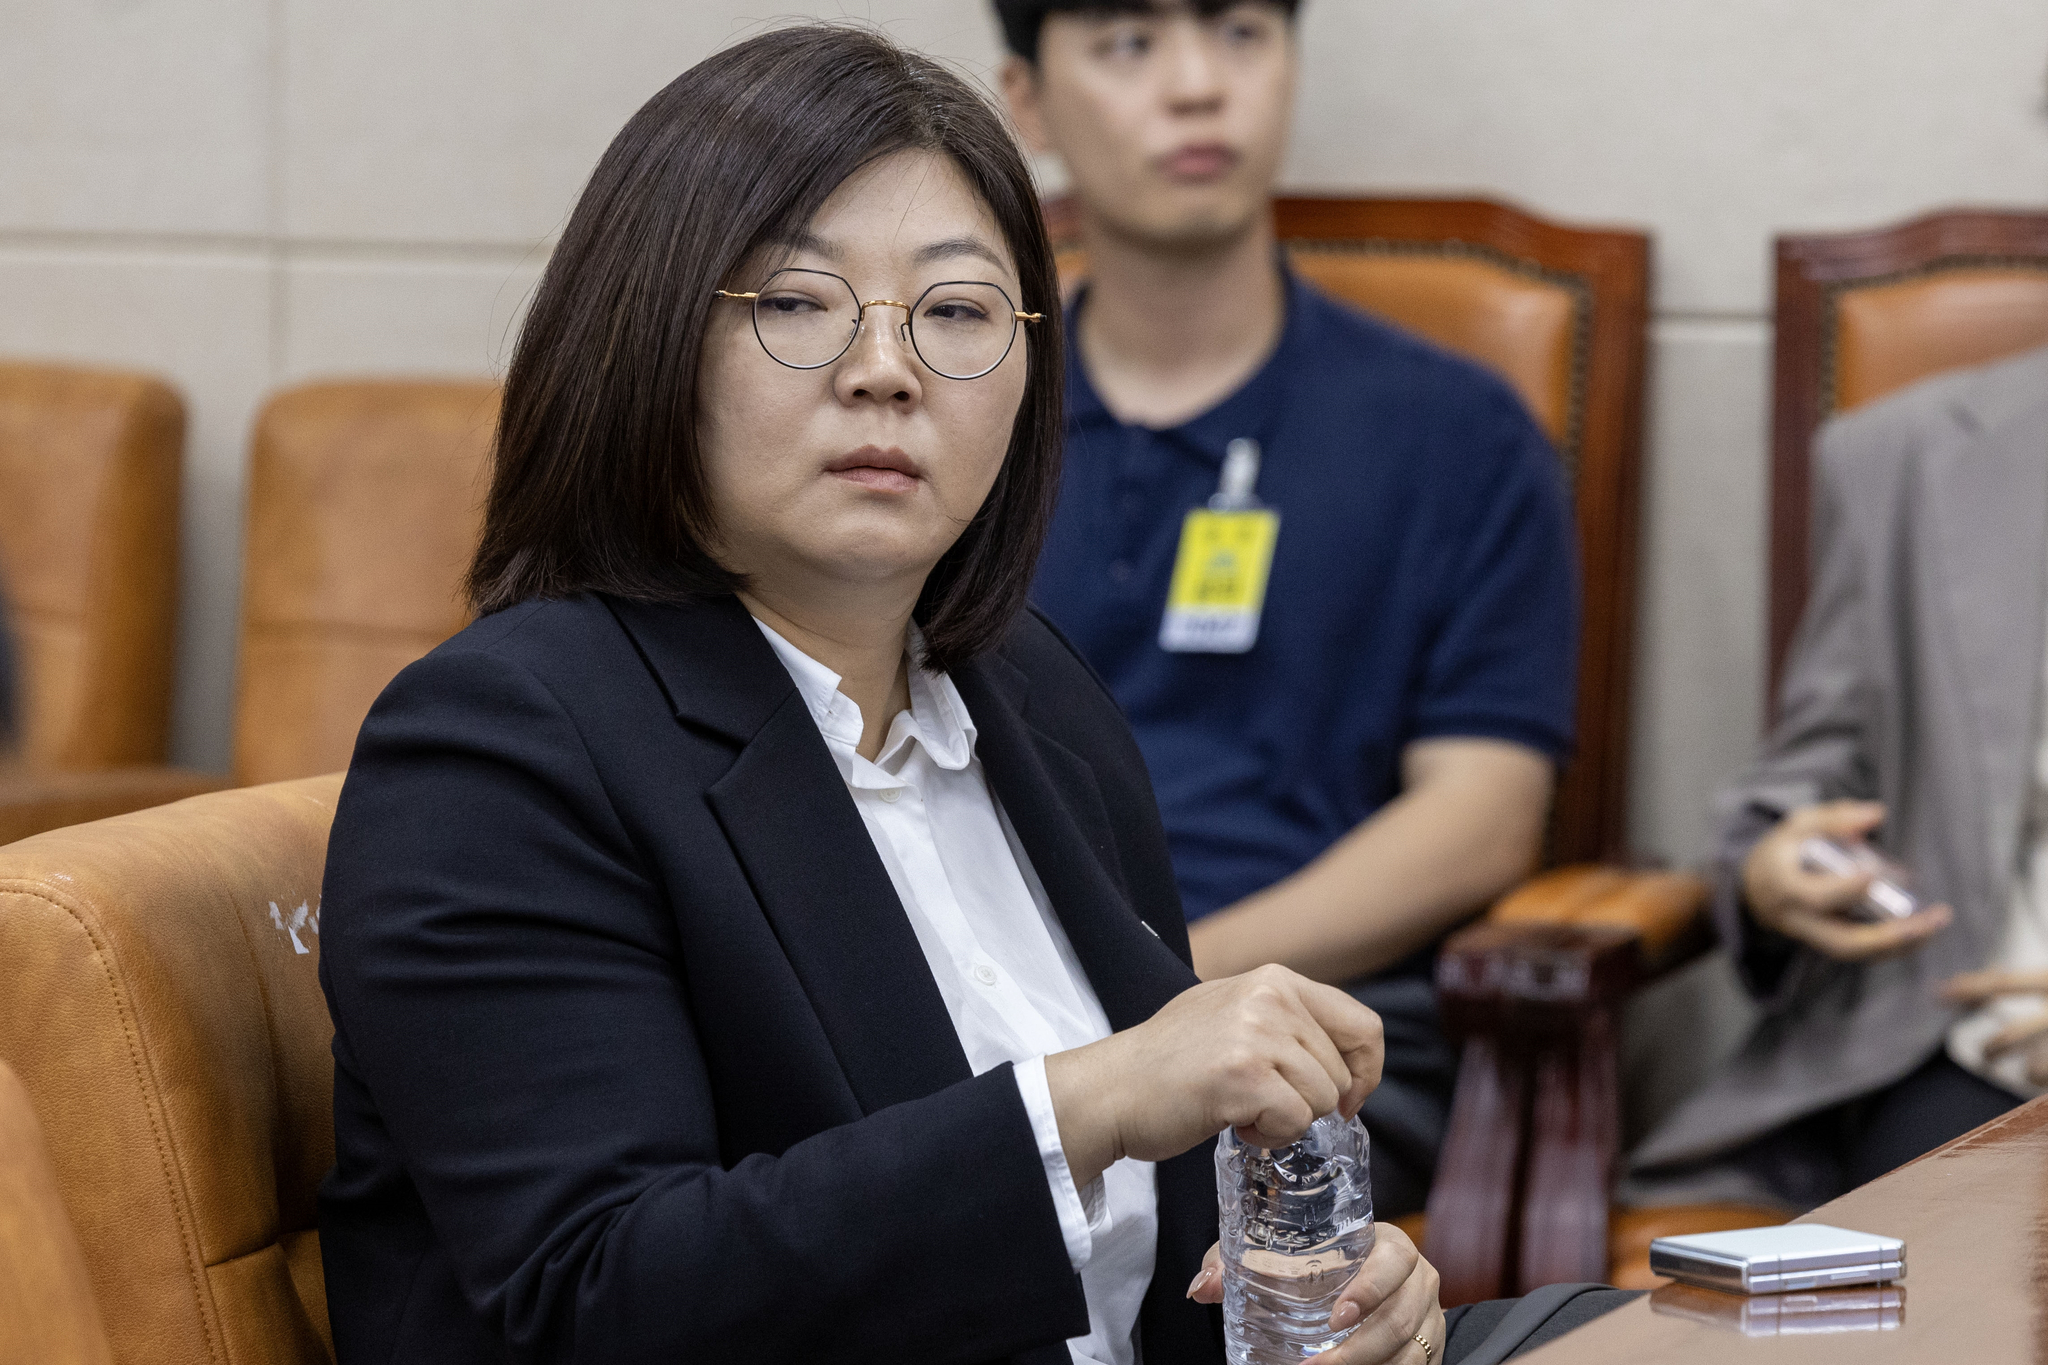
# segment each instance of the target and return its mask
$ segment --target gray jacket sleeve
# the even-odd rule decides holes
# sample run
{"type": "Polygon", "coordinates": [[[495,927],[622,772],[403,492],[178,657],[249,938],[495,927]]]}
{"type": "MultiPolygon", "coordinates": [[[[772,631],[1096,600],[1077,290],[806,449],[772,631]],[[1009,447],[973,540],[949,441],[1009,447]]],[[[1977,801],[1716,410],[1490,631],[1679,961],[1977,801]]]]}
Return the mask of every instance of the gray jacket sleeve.
{"type": "Polygon", "coordinates": [[[1750,992],[1769,1010],[1795,997],[1812,972],[1827,966],[1819,955],[1755,923],[1742,900],[1741,868],[1752,847],[1787,810],[1824,800],[1874,798],[1877,786],[1866,733],[1872,710],[1865,553],[1852,531],[1848,471],[1875,474],[1858,455],[1859,424],[1837,420],[1824,429],[1818,441],[1812,539],[1812,591],[1792,643],[1779,696],[1779,718],[1754,766],[1716,802],[1720,831],[1714,870],[1716,926],[1750,992]]]}

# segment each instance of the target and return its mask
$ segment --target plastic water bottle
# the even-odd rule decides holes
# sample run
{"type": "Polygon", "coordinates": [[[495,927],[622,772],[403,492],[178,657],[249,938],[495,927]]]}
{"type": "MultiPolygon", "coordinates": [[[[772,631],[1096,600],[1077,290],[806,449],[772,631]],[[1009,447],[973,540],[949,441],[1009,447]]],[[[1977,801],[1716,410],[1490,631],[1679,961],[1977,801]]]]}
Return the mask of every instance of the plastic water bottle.
{"type": "Polygon", "coordinates": [[[1356,1118],[1346,1121],[1333,1114],[1317,1120],[1297,1144],[1272,1150],[1242,1144],[1231,1129],[1220,1135],[1215,1152],[1223,1261],[1226,1356],[1231,1365],[1295,1365],[1341,1342],[1351,1331],[1331,1332],[1328,1320],[1338,1297],[1374,1244],[1367,1133],[1356,1118]]]}

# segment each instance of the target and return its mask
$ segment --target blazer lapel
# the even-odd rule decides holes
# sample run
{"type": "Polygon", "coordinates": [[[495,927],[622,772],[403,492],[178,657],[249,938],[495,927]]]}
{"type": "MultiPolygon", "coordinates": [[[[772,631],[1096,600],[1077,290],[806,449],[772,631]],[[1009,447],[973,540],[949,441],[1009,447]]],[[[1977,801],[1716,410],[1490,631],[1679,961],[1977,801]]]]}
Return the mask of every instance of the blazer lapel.
{"type": "Polygon", "coordinates": [[[972,1076],[954,1027],[904,909],[814,721],[781,664],[736,598],[680,607],[609,602],[666,690],[679,722],[717,731],[742,747],[732,767],[707,790],[707,799],[818,1016],[864,1113],[924,1096],[972,1076]]]}
{"type": "Polygon", "coordinates": [[[1995,870],[2011,866],[2021,801],[2034,752],[2034,722],[2043,665],[2044,608],[2048,602],[2048,456],[2039,422],[2009,421],[1982,431],[1974,413],[1963,414],[1976,433],[1938,450],[1928,463],[1928,498],[1936,513],[1939,560],[1946,580],[1948,615],[1980,741],[1979,752],[1986,785],[1995,870]]]}
{"type": "Polygon", "coordinates": [[[1124,893],[1106,806],[1089,764],[1028,722],[1029,684],[1022,672],[992,652],[953,674],[978,731],[977,749],[990,785],[1016,831],[1114,1031],[1144,1022],[1176,995],[1196,983],[1194,975],[1139,918],[1124,893]]]}

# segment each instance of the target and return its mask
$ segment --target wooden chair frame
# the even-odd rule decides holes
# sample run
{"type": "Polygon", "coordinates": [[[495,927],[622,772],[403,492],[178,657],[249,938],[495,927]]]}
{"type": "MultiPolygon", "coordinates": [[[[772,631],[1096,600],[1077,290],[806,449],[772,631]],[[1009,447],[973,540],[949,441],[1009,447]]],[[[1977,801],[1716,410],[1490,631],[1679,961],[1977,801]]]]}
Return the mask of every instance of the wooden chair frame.
{"type": "Polygon", "coordinates": [[[1809,592],[1813,441],[1819,426],[1837,411],[1835,361],[1839,306],[1846,291],[1956,270],[2016,266],[2048,272],[2048,212],[1961,210],[1927,215],[1892,227],[1844,234],[1786,235],[1777,239],[1770,535],[1769,687],[1773,704],[1788,649],[1809,592]]]}

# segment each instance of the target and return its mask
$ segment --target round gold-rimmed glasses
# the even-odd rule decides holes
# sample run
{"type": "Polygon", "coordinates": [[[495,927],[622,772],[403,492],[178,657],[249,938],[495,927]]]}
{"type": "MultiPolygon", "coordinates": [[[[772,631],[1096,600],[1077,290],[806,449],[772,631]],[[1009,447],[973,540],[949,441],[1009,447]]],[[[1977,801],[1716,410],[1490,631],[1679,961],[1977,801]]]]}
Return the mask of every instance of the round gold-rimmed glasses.
{"type": "Polygon", "coordinates": [[[954,380],[974,380],[995,370],[1010,353],[1020,323],[1041,321],[1042,314],[1019,311],[1001,287],[985,281],[947,281],[930,285],[912,304],[884,298],[860,302],[850,282],[834,273],[789,267],[774,273],[756,292],[713,291],[718,297],[750,302],[755,335],[770,358],[800,371],[833,365],[851,346],[869,308],[901,308],[907,317],[899,328],[922,363],[935,374],[954,380]]]}

